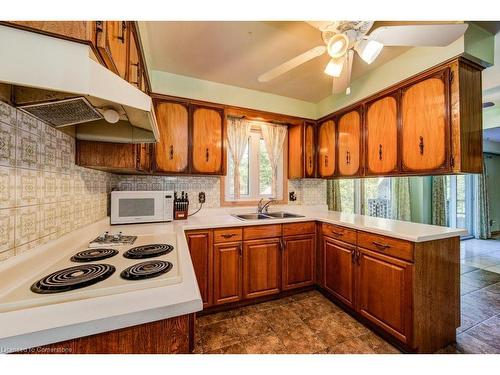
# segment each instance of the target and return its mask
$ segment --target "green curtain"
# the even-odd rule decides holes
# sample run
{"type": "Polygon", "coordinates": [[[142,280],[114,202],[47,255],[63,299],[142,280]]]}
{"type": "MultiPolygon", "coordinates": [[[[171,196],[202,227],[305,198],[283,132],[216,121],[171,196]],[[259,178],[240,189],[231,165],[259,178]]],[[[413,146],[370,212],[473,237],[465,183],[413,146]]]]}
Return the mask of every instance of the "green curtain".
{"type": "Polygon", "coordinates": [[[478,225],[479,229],[478,234],[480,239],[487,239],[491,238],[490,216],[489,211],[489,199],[486,166],[483,159],[483,173],[478,176],[478,196],[479,216],[478,225]]]}
{"type": "Polygon", "coordinates": [[[328,209],[334,211],[341,211],[341,204],[340,187],[339,180],[327,180],[327,199],[328,209]]]}
{"type": "Polygon", "coordinates": [[[431,187],[432,195],[431,199],[432,215],[432,225],[447,226],[447,219],[448,215],[447,211],[446,188],[446,176],[431,176],[432,183],[431,187]]]}
{"type": "Polygon", "coordinates": [[[392,195],[391,200],[392,204],[391,211],[391,215],[392,219],[407,221],[411,221],[410,191],[410,185],[408,177],[401,177],[397,178],[392,178],[392,195]]]}

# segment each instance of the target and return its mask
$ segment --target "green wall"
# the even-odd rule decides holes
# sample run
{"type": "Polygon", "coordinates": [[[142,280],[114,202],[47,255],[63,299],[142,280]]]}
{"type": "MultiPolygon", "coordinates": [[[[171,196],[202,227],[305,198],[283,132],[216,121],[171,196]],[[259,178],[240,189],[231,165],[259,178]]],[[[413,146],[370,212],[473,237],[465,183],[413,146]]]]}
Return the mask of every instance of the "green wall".
{"type": "Polygon", "coordinates": [[[431,224],[432,220],[432,215],[431,198],[432,194],[431,189],[431,176],[426,176],[424,177],[410,177],[410,196],[411,214],[412,222],[431,224]]]}

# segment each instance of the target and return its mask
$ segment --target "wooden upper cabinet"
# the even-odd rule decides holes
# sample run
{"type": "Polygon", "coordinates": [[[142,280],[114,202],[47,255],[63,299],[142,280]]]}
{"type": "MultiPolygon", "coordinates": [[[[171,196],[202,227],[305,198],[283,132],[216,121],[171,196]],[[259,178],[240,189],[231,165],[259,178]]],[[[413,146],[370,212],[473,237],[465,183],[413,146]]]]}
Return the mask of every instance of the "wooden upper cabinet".
{"type": "Polygon", "coordinates": [[[197,280],[204,308],[212,305],[213,282],[213,247],[213,234],[211,230],[189,231],[186,234],[191,259],[197,280]]]}
{"type": "Polygon", "coordinates": [[[129,29],[129,42],[130,40],[129,49],[129,55],[127,69],[127,78],[128,82],[135,86],[143,91],[145,86],[143,80],[143,69],[140,58],[139,47],[138,42],[134,33],[131,27],[129,29]]]}
{"type": "Polygon", "coordinates": [[[154,172],[177,173],[187,172],[188,168],[188,148],[189,140],[188,107],[180,103],[160,101],[155,101],[155,109],[160,137],[159,142],[154,145],[154,172]]]}
{"type": "Polygon", "coordinates": [[[411,342],[412,320],[412,276],[413,268],[412,264],[370,251],[359,247],[359,252],[357,276],[357,310],[361,315],[385,330],[402,342],[407,343],[411,342]]]}
{"type": "Polygon", "coordinates": [[[303,138],[303,125],[296,125],[292,126],[289,126],[288,131],[288,178],[293,179],[304,178],[304,166],[303,159],[304,155],[303,138]]]}
{"type": "Polygon", "coordinates": [[[280,293],[280,253],[282,244],[280,238],[272,238],[268,239],[244,241],[243,246],[243,298],[253,298],[280,293]]]}
{"type": "Polygon", "coordinates": [[[128,56],[129,34],[128,29],[130,26],[127,21],[96,21],[96,45],[103,60],[108,68],[118,74],[121,78],[126,79],[126,75],[128,70],[128,56]]]}
{"type": "Polygon", "coordinates": [[[336,163],[335,156],[335,143],[336,125],[334,120],[328,120],[321,123],[318,128],[318,173],[319,177],[330,177],[334,176],[336,163]]]}
{"type": "Polygon", "coordinates": [[[359,110],[352,110],[340,116],[338,122],[338,162],[339,174],[343,176],[352,176],[357,175],[360,171],[361,134],[361,116],[359,110]]]}
{"type": "Polygon", "coordinates": [[[204,107],[192,105],[192,159],[191,172],[203,174],[223,174],[223,117],[224,119],[223,109],[204,107]]]}
{"type": "Polygon", "coordinates": [[[447,68],[439,73],[403,88],[402,93],[401,113],[402,117],[401,132],[401,150],[403,171],[420,172],[443,169],[448,166],[449,132],[449,69],[447,68]]]}
{"type": "Polygon", "coordinates": [[[315,127],[315,123],[309,122],[305,122],[304,131],[304,147],[305,157],[304,161],[305,165],[304,168],[305,172],[304,177],[315,177],[316,173],[316,150],[315,127]]]}
{"type": "Polygon", "coordinates": [[[314,284],[315,238],[316,237],[313,233],[312,235],[301,235],[285,237],[283,241],[282,276],[282,290],[288,290],[314,284]]]}
{"type": "Polygon", "coordinates": [[[355,246],[332,239],[328,237],[323,237],[323,287],[342,301],[346,306],[354,307],[355,286],[354,282],[355,268],[354,260],[355,250],[355,246]]]}
{"type": "Polygon", "coordinates": [[[6,23],[16,27],[17,27],[29,30],[37,31],[41,33],[73,40],[91,43],[94,43],[95,22],[91,21],[10,21],[6,23]]]}
{"type": "Polygon", "coordinates": [[[242,242],[231,242],[229,243],[219,243],[214,245],[214,261],[213,259],[214,272],[213,280],[214,286],[213,299],[215,305],[239,301],[242,295],[242,242]]]}
{"type": "Polygon", "coordinates": [[[367,174],[374,175],[386,174],[396,172],[398,168],[398,106],[396,93],[376,100],[366,105],[366,115],[365,119],[367,148],[366,157],[367,174]]]}

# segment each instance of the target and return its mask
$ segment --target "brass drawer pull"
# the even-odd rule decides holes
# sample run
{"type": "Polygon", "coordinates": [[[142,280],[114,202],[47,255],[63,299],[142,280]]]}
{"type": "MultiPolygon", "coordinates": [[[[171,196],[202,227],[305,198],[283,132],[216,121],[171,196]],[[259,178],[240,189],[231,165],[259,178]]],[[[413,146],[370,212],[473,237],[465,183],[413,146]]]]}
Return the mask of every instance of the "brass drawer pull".
{"type": "Polygon", "coordinates": [[[230,233],[232,234],[222,234],[221,236],[226,239],[234,237],[236,234],[234,233],[230,233]]]}
{"type": "Polygon", "coordinates": [[[372,241],[372,244],[383,250],[388,248],[391,246],[385,243],[381,243],[376,241],[372,241]]]}
{"type": "Polygon", "coordinates": [[[343,233],[341,232],[331,231],[331,235],[332,234],[335,236],[339,237],[343,236],[343,233]]]}

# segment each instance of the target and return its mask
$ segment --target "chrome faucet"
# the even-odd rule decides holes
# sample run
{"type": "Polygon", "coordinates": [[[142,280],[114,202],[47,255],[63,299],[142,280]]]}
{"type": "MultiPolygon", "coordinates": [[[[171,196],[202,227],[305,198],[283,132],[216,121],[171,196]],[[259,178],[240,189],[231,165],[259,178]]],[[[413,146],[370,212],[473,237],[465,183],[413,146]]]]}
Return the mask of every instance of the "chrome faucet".
{"type": "Polygon", "coordinates": [[[262,203],[264,199],[265,198],[261,198],[259,202],[258,203],[257,209],[257,213],[266,213],[268,212],[268,208],[271,203],[274,202],[274,199],[269,199],[269,201],[264,204],[262,204],[262,203]]]}

